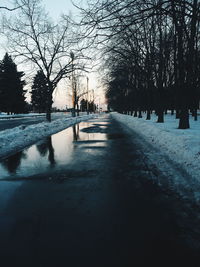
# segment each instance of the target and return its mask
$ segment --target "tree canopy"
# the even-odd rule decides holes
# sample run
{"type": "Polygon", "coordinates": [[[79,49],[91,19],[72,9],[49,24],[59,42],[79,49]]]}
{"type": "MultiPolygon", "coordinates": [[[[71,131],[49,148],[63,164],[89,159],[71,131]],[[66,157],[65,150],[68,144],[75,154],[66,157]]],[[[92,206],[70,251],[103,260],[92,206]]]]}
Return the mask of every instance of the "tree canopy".
{"type": "Polygon", "coordinates": [[[197,110],[199,103],[200,83],[199,85],[200,52],[199,35],[200,31],[199,22],[200,4],[198,0],[153,0],[149,1],[145,0],[128,0],[120,1],[102,0],[100,1],[89,1],[89,7],[82,10],[82,26],[86,28],[86,32],[94,44],[102,50],[102,62],[104,65],[105,83],[107,87],[107,96],[109,104],[119,111],[127,113],[139,112],[140,117],[142,111],[147,111],[147,117],[149,120],[151,111],[155,110],[158,117],[158,122],[164,122],[164,113],[167,109],[176,110],[179,118],[179,129],[189,128],[189,121],[188,110],[192,111],[196,118],[197,110]]]}

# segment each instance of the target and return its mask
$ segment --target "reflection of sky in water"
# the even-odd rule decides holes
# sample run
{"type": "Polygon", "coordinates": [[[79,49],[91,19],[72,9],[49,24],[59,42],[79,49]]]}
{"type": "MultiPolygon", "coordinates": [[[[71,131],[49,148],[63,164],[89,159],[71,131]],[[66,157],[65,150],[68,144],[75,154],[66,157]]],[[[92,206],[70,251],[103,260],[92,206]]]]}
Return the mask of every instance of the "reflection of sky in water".
{"type": "MultiPolygon", "coordinates": [[[[0,179],[9,178],[20,177],[24,177],[52,171],[52,169],[57,170],[61,168],[65,168],[69,162],[73,160],[73,152],[77,147],[79,143],[76,141],[81,141],[79,147],[84,149],[84,146],[103,146],[106,144],[96,141],[98,142],[91,143],[86,141],[99,140],[106,140],[106,134],[102,133],[90,133],[82,132],[81,129],[93,126],[93,123],[89,122],[83,122],[78,125],[76,125],[42,140],[36,144],[17,153],[0,162],[0,179]]],[[[90,153],[95,152],[89,148],[85,150],[90,153]]],[[[105,128],[104,126],[101,128],[105,128]]]]}

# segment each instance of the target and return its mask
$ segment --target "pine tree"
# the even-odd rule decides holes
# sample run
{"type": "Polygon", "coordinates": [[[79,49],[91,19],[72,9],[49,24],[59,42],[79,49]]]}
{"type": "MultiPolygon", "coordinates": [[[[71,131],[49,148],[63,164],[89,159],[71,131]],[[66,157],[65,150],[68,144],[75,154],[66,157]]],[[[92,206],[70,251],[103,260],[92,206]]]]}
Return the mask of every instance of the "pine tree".
{"type": "Polygon", "coordinates": [[[38,112],[46,112],[47,102],[48,87],[46,78],[42,71],[38,71],[34,79],[32,87],[31,96],[31,103],[33,107],[34,110],[38,112]]]}
{"type": "Polygon", "coordinates": [[[24,112],[26,103],[25,100],[25,95],[26,91],[23,88],[26,82],[22,80],[24,73],[17,70],[17,67],[10,56],[6,53],[3,59],[0,63],[0,110],[8,113],[20,113],[24,112]]]}
{"type": "Polygon", "coordinates": [[[88,100],[82,99],[80,103],[80,109],[82,112],[87,111],[87,101],[88,100]]]}

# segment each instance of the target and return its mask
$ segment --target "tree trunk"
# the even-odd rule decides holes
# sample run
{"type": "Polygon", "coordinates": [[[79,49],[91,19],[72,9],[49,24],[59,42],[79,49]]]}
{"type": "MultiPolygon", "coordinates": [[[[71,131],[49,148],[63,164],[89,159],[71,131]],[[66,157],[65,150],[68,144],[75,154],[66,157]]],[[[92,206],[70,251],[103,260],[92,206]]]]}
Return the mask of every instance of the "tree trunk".
{"type": "Polygon", "coordinates": [[[72,113],[72,117],[76,117],[76,104],[74,99],[73,104],[72,113]]]}
{"type": "Polygon", "coordinates": [[[150,110],[147,110],[147,113],[146,120],[150,120],[151,118],[151,114],[150,110]]]}
{"type": "Polygon", "coordinates": [[[79,116],[79,104],[77,102],[77,116],[79,116]]]}
{"type": "Polygon", "coordinates": [[[52,93],[49,93],[47,100],[46,114],[46,118],[48,122],[51,122],[51,116],[52,102],[53,104],[52,97],[52,93]]]}
{"type": "Polygon", "coordinates": [[[189,115],[188,110],[187,108],[183,108],[180,113],[179,127],[177,128],[182,129],[186,129],[190,128],[189,121],[189,115]]]}
{"type": "Polygon", "coordinates": [[[179,119],[180,117],[180,112],[177,108],[176,110],[176,119],[179,119]]]}
{"type": "Polygon", "coordinates": [[[197,109],[194,109],[193,111],[194,121],[197,121],[198,120],[197,115],[197,109]]]}
{"type": "Polygon", "coordinates": [[[46,114],[46,118],[48,122],[51,122],[51,107],[48,106],[47,109],[46,114]]]}
{"type": "Polygon", "coordinates": [[[164,111],[160,109],[160,110],[157,111],[157,117],[158,115],[157,123],[164,123],[164,111]]]}
{"type": "Polygon", "coordinates": [[[140,109],[139,111],[138,118],[142,118],[142,113],[140,109]]]}

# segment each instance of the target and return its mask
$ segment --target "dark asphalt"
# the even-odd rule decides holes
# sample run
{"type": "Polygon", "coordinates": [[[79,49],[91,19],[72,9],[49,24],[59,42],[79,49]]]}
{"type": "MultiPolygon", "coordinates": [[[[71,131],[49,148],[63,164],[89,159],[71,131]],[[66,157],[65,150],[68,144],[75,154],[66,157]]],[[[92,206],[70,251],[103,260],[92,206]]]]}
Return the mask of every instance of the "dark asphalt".
{"type": "MultiPolygon", "coordinates": [[[[198,247],[199,237],[196,235],[196,244],[192,238],[192,213],[190,222],[184,220],[184,214],[189,212],[183,200],[174,193],[157,185],[152,178],[153,174],[144,161],[142,153],[137,143],[131,142],[130,137],[125,135],[120,126],[108,116],[97,121],[92,121],[82,130],[88,134],[88,140],[79,140],[78,134],[75,139],[73,155],[64,172],[61,171],[46,175],[39,175],[16,181],[0,181],[0,187],[5,188],[4,194],[0,195],[0,259],[3,267],[29,266],[40,267],[88,267],[119,266],[123,267],[130,266],[177,266],[199,266],[200,253],[198,247]],[[107,135],[107,140],[100,139],[103,133],[107,135]],[[93,134],[93,139],[89,138],[93,134]]],[[[197,215],[199,207],[194,207],[197,215]]]]}

